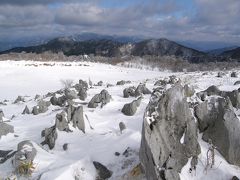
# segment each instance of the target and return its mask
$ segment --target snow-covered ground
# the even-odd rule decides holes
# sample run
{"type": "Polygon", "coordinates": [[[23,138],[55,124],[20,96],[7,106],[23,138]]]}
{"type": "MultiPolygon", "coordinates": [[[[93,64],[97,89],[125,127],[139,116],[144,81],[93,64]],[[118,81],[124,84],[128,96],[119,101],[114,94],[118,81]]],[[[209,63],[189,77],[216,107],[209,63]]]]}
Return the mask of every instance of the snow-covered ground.
{"type": "MultiPolygon", "coordinates": [[[[34,63],[36,66],[28,66],[34,62],[15,61],[7,61],[5,62],[0,62],[0,102],[4,100],[9,100],[6,105],[0,105],[7,119],[11,119],[14,114],[16,116],[8,123],[14,126],[15,133],[6,135],[0,139],[0,149],[5,150],[12,149],[16,150],[18,143],[24,140],[32,140],[38,151],[37,155],[34,161],[36,168],[32,176],[33,179],[42,174],[41,179],[48,180],[56,179],[63,180],[67,179],[69,180],[77,178],[90,180],[94,179],[96,173],[92,161],[97,161],[107,166],[113,173],[112,179],[124,179],[121,177],[139,163],[139,159],[138,155],[141,138],[141,131],[144,111],[149,101],[150,95],[145,95],[139,108],[134,116],[126,116],[121,113],[123,105],[130,102],[136,98],[123,98],[123,89],[132,85],[136,86],[141,82],[146,82],[146,86],[152,90],[157,79],[161,79],[174,74],[181,79],[183,84],[189,84],[195,87],[198,91],[204,90],[211,85],[216,85],[222,90],[229,90],[238,89],[240,85],[234,86],[234,82],[240,79],[230,77],[229,73],[222,78],[216,78],[217,72],[210,72],[206,75],[202,75],[202,72],[190,73],[180,73],[162,72],[127,68],[102,64],[82,62],[64,63],[65,62],[51,63],[54,66],[44,66],[42,62],[34,63]],[[79,79],[88,81],[89,77],[95,84],[102,79],[104,86],[96,86],[92,89],[88,89],[88,96],[85,102],[89,102],[92,97],[103,89],[107,89],[112,97],[112,101],[102,108],[90,109],[84,104],[84,112],[88,117],[90,122],[94,129],[91,129],[86,122],[86,135],[80,131],[71,127],[74,132],[70,133],[58,131],[58,136],[54,150],[49,150],[45,146],[43,150],[39,145],[43,140],[41,137],[41,131],[45,128],[52,126],[55,122],[55,115],[62,111],[56,106],[51,106],[47,112],[36,116],[32,115],[22,115],[21,113],[26,105],[31,108],[37,104],[33,97],[37,94],[43,95],[63,88],[60,80],[72,79],[76,84],[79,79]],[[12,103],[18,95],[26,96],[27,101],[23,103],[17,104],[12,103]],[[116,82],[120,80],[129,80],[133,83],[120,86],[116,86],[116,82]],[[127,129],[121,134],[119,130],[119,122],[125,122],[127,129]],[[129,146],[132,151],[128,157],[121,155],[129,146]],[[68,150],[64,151],[62,147],[65,142],[69,144],[68,150]],[[106,87],[107,83],[114,84],[114,87],[106,87]],[[116,157],[115,152],[122,153],[116,157]]],[[[216,155],[216,168],[207,172],[204,171],[204,163],[199,163],[197,169],[196,175],[188,173],[189,163],[184,167],[180,175],[182,179],[229,179],[234,175],[240,177],[240,169],[227,163],[218,152],[216,155]]],[[[9,159],[6,163],[0,165],[0,179],[9,176],[14,170],[9,159]]],[[[202,152],[198,158],[205,163],[205,156],[207,149],[207,145],[200,140],[202,152]]]]}

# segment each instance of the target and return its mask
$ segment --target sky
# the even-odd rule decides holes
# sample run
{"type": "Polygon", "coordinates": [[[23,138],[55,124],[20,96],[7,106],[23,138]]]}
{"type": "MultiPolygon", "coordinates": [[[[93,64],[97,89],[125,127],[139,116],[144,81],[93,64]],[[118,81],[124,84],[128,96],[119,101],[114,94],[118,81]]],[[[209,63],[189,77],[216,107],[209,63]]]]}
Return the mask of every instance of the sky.
{"type": "Polygon", "coordinates": [[[61,36],[65,36],[87,32],[111,35],[141,36],[155,38],[168,38],[172,40],[183,41],[199,41],[222,42],[239,45],[240,39],[240,0],[0,0],[0,40],[35,38],[61,36]]]}

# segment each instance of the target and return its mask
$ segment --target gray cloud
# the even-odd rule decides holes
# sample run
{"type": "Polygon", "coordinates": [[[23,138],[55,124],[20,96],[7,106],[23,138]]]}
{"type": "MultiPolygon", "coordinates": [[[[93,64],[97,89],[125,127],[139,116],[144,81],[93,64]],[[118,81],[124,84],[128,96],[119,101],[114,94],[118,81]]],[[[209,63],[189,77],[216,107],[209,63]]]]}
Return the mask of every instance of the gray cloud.
{"type": "MultiPolygon", "coordinates": [[[[195,10],[191,12],[187,12],[188,10],[178,4],[176,0],[167,1],[165,0],[136,1],[136,3],[128,6],[115,7],[105,7],[101,5],[102,0],[97,0],[89,1],[85,0],[81,1],[69,0],[34,0],[0,0],[0,38],[6,37],[6,35],[14,34],[14,36],[36,36],[67,35],[84,32],[92,32],[108,34],[133,35],[142,35],[152,37],[166,37],[175,40],[189,40],[224,41],[239,42],[240,38],[240,24],[238,23],[240,15],[240,0],[194,0],[194,4],[195,10]],[[59,6],[50,7],[49,4],[61,2],[59,6]]],[[[119,0],[112,0],[116,2],[119,0]]],[[[127,0],[121,1],[126,2],[127,0]]]]}

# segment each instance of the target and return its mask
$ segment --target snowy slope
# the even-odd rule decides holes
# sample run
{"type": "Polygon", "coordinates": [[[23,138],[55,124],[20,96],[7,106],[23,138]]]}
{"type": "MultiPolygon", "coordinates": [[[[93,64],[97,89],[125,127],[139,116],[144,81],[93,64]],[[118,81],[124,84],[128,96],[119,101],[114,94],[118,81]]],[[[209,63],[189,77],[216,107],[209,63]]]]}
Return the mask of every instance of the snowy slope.
{"type": "MultiPolygon", "coordinates": [[[[112,179],[123,179],[123,175],[128,172],[139,163],[139,159],[138,154],[140,145],[143,114],[148,103],[150,95],[145,95],[139,108],[134,116],[126,116],[121,113],[123,105],[130,102],[136,98],[123,98],[123,89],[132,85],[136,86],[141,82],[146,82],[146,86],[152,90],[157,79],[167,77],[173,74],[181,78],[183,84],[187,83],[195,87],[198,91],[206,89],[210,85],[216,85],[223,90],[239,89],[240,85],[233,86],[233,83],[239,78],[230,78],[229,73],[222,78],[215,78],[217,72],[208,73],[206,76],[201,73],[176,73],[152,71],[126,68],[108,65],[82,62],[66,63],[51,63],[55,66],[43,66],[43,62],[34,62],[36,66],[29,66],[32,62],[19,62],[10,61],[6,62],[0,62],[0,101],[9,100],[6,106],[0,105],[7,119],[11,119],[12,115],[16,116],[8,123],[14,126],[15,130],[15,134],[9,134],[0,139],[0,149],[5,150],[12,149],[16,150],[18,143],[24,140],[32,140],[38,152],[34,161],[36,168],[31,179],[35,179],[41,175],[41,179],[48,180],[57,179],[61,180],[78,178],[88,180],[95,179],[96,171],[91,161],[97,161],[107,166],[113,173],[112,179]],[[94,129],[90,128],[86,121],[86,134],[72,127],[73,133],[67,133],[58,131],[58,138],[54,149],[50,150],[45,146],[43,150],[39,145],[42,141],[41,132],[44,128],[54,125],[56,114],[63,110],[56,106],[51,106],[47,112],[36,116],[32,115],[22,115],[21,113],[26,105],[31,108],[37,104],[33,97],[37,94],[43,95],[49,92],[58,90],[62,88],[61,79],[72,79],[75,83],[80,79],[88,81],[89,77],[95,83],[101,80],[105,83],[102,87],[98,86],[88,90],[88,96],[86,101],[78,101],[82,103],[89,102],[92,97],[103,89],[107,89],[112,96],[111,102],[102,108],[90,109],[84,104],[84,112],[88,117],[90,122],[94,129]],[[131,80],[133,83],[120,86],[106,87],[107,83],[115,84],[120,80],[131,80]],[[18,95],[26,95],[27,102],[16,104],[11,104],[18,95]],[[118,125],[122,120],[126,125],[127,129],[121,135],[118,125]],[[128,157],[123,156],[122,153],[130,146],[131,152],[128,157]],[[69,143],[68,151],[64,151],[62,147],[64,143],[69,143]],[[120,156],[114,156],[115,151],[121,153],[120,156]]],[[[240,169],[234,166],[229,165],[218,152],[216,164],[220,166],[214,170],[204,174],[202,165],[200,163],[195,177],[188,172],[188,163],[182,170],[181,179],[217,179],[218,176],[225,180],[233,175],[240,176],[240,169]]],[[[0,165],[0,179],[11,175],[14,170],[9,159],[6,163],[0,165]]],[[[204,161],[206,150],[206,144],[200,140],[202,152],[199,157],[204,161]]]]}

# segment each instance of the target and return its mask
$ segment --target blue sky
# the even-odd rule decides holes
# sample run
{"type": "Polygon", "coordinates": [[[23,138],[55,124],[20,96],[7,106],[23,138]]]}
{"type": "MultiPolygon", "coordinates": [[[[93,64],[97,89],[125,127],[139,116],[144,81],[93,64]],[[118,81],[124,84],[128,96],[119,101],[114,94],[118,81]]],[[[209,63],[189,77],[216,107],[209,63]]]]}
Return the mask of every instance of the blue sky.
{"type": "Polygon", "coordinates": [[[240,0],[33,0],[0,0],[0,39],[9,39],[39,37],[49,37],[76,34],[84,32],[92,32],[102,34],[109,34],[135,36],[140,36],[158,38],[163,37],[178,41],[198,41],[219,42],[239,45],[240,39],[240,25],[239,21],[240,13],[240,0]]]}

